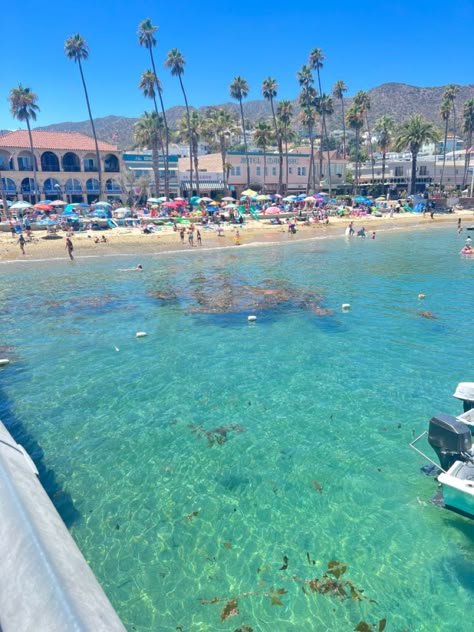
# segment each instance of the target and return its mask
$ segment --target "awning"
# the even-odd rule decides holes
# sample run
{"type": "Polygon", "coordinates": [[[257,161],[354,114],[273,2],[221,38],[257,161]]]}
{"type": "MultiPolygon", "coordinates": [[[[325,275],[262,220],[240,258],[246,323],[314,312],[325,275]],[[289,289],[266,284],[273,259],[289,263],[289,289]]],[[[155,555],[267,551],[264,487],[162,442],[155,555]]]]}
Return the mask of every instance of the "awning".
{"type": "MultiPolygon", "coordinates": [[[[200,191],[215,191],[224,190],[224,183],[221,181],[199,181],[199,187],[200,191]]],[[[182,181],[181,184],[182,189],[187,191],[191,190],[190,181],[182,181]]],[[[197,182],[193,181],[192,189],[196,189],[197,182]]]]}

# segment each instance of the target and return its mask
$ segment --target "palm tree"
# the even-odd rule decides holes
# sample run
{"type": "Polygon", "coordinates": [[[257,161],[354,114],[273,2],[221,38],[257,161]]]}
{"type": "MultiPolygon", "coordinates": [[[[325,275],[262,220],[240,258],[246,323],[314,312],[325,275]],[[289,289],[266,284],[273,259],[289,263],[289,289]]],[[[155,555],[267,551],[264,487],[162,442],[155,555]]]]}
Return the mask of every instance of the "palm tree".
{"type": "Polygon", "coordinates": [[[375,122],[374,129],[378,134],[378,146],[382,154],[382,181],[383,193],[384,195],[388,193],[385,189],[386,184],[385,180],[386,162],[386,156],[387,152],[391,146],[394,128],[394,121],[389,115],[383,115],[375,122]]]}
{"type": "Polygon", "coordinates": [[[440,113],[442,118],[445,123],[444,140],[443,156],[443,160],[440,179],[440,190],[443,185],[444,172],[446,160],[447,139],[448,133],[449,118],[451,113],[451,104],[445,98],[440,107],[440,113]]]}
{"type": "Polygon", "coordinates": [[[272,130],[272,126],[265,120],[260,120],[256,125],[254,135],[254,140],[257,147],[263,151],[264,170],[263,179],[263,188],[265,191],[266,185],[266,174],[267,170],[266,163],[266,151],[269,145],[274,142],[274,130],[272,130]]]}
{"type": "Polygon", "coordinates": [[[411,152],[412,156],[411,175],[411,195],[415,194],[416,190],[417,157],[422,145],[428,142],[438,142],[440,138],[440,133],[437,127],[431,122],[419,115],[416,115],[404,121],[398,130],[395,142],[395,147],[396,151],[403,151],[407,149],[411,152]]]}
{"type": "MultiPolygon", "coordinates": [[[[309,65],[311,69],[316,70],[317,74],[320,99],[323,95],[320,72],[325,58],[323,51],[319,48],[315,48],[310,52],[309,59],[309,65]]],[[[323,138],[328,144],[327,136],[326,121],[326,117],[322,107],[319,104],[319,112],[321,116],[321,140],[319,156],[319,163],[320,171],[318,181],[321,180],[322,172],[323,153],[322,155],[323,138]]]]}
{"type": "MultiPolygon", "coordinates": [[[[173,48],[168,54],[164,66],[170,69],[172,76],[177,76],[179,80],[185,103],[188,129],[188,137],[190,157],[190,190],[192,193],[193,187],[193,144],[191,130],[190,115],[190,111],[188,102],[182,79],[186,63],[183,55],[177,48],[173,48]]],[[[196,178],[198,179],[198,174],[196,174],[196,178]]],[[[197,188],[200,186],[197,182],[197,188]]]]}
{"type": "Polygon", "coordinates": [[[297,73],[297,77],[301,90],[298,99],[302,110],[301,117],[303,125],[307,127],[310,145],[310,160],[308,176],[307,189],[308,194],[315,189],[316,179],[315,175],[314,152],[314,137],[313,133],[316,120],[316,116],[315,105],[317,93],[313,86],[314,80],[310,66],[304,64],[297,73]]]}
{"type": "Polygon", "coordinates": [[[372,182],[375,184],[375,165],[373,156],[373,152],[372,135],[368,116],[371,106],[370,98],[367,92],[363,91],[359,91],[354,98],[354,102],[362,109],[365,119],[367,129],[369,145],[369,151],[371,163],[372,182]]]}
{"type": "Polygon", "coordinates": [[[206,138],[211,144],[218,147],[221,155],[224,183],[224,187],[227,191],[227,154],[232,138],[238,131],[238,126],[234,115],[229,111],[222,108],[213,108],[208,112],[204,123],[204,127],[203,131],[206,138]]]}
{"type": "Polygon", "coordinates": [[[155,184],[155,196],[159,197],[160,191],[160,180],[159,175],[160,171],[159,158],[159,148],[164,146],[163,139],[164,123],[162,117],[155,112],[145,112],[134,125],[134,133],[135,143],[141,148],[151,149],[152,153],[152,161],[155,184]]]}
{"type": "Polygon", "coordinates": [[[354,100],[351,106],[346,113],[346,122],[349,128],[355,131],[355,142],[356,146],[355,165],[355,172],[354,185],[356,194],[359,190],[360,155],[360,131],[364,125],[364,111],[354,100]]]}
{"type": "Polygon", "coordinates": [[[189,129],[192,146],[192,151],[194,162],[194,169],[196,176],[196,194],[200,196],[199,169],[199,164],[198,149],[199,141],[204,132],[205,124],[204,119],[200,113],[196,110],[190,113],[189,121],[186,115],[178,121],[178,139],[182,140],[189,137],[189,129]]]}
{"type": "Polygon", "coordinates": [[[231,98],[238,100],[240,108],[241,120],[247,167],[247,188],[250,184],[250,164],[249,160],[245,124],[242,100],[248,96],[249,90],[249,86],[246,80],[239,76],[236,76],[230,85],[229,89],[231,98]]]}
{"type": "MultiPolygon", "coordinates": [[[[142,90],[144,97],[152,99],[154,103],[154,110],[157,117],[156,121],[160,121],[160,126],[164,124],[164,117],[158,114],[156,95],[157,91],[161,93],[161,82],[155,75],[153,71],[148,69],[142,73],[138,88],[142,90]]],[[[163,142],[160,143],[161,150],[163,158],[163,164],[165,172],[165,197],[168,197],[167,192],[167,187],[168,179],[167,175],[168,171],[168,167],[166,139],[168,138],[166,127],[165,128],[165,134],[163,142]]]]}
{"type": "MultiPolygon", "coordinates": [[[[137,34],[138,36],[139,45],[143,46],[149,50],[153,73],[156,83],[156,90],[158,93],[165,130],[165,196],[169,198],[169,167],[168,163],[169,151],[169,130],[162,94],[161,85],[156,72],[153,50],[157,43],[154,35],[158,28],[151,23],[151,19],[148,18],[139,23],[137,34]]],[[[156,101],[155,102],[155,112],[157,112],[156,101]]]]}
{"type": "Polygon", "coordinates": [[[30,88],[22,86],[20,83],[17,88],[11,89],[9,99],[11,106],[11,113],[17,120],[26,122],[29,138],[32,164],[34,187],[34,200],[39,192],[37,180],[37,169],[36,158],[34,154],[33,140],[31,131],[30,120],[36,121],[37,113],[40,109],[36,102],[38,98],[36,94],[31,92],[30,88]]]}
{"type": "MultiPolygon", "coordinates": [[[[332,115],[334,111],[333,101],[332,98],[324,93],[322,93],[320,97],[317,98],[317,109],[319,114],[323,117],[324,125],[328,117],[332,115]]],[[[332,192],[331,166],[329,138],[326,132],[325,136],[327,156],[328,182],[329,192],[330,196],[332,192]]],[[[323,148],[321,143],[320,154],[320,168],[322,168],[322,152],[323,148]]]]}
{"type": "Polygon", "coordinates": [[[342,112],[343,136],[343,158],[346,159],[346,133],[345,124],[344,101],[344,93],[347,92],[347,86],[343,80],[339,80],[334,84],[333,91],[333,96],[340,100],[341,104],[342,112]]]}
{"type": "Polygon", "coordinates": [[[456,152],[456,110],[455,103],[456,97],[459,92],[459,87],[453,84],[450,84],[445,88],[443,96],[445,101],[450,104],[452,112],[453,118],[453,156],[454,178],[454,185],[456,189],[456,152]]]}
{"type": "Polygon", "coordinates": [[[0,195],[2,202],[3,207],[3,211],[8,220],[10,216],[9,208],[8,207],[6,194],[3,182],[2,174],[0,170],[0,195]]]}
{"type": "Polygon", "coordinates": [[[277,96],[277,89],[278,87],[275,79],[269,77],[262,82],[262,94],[264,98],[270,102],[272,114],[274,130],[274,138],[276,139],[279,156],[279,171],[278,188],[277,192],[281,195],[283,187],[283,144],[281,131],[279,127],[275,111],[273,99],[277,96]]]}
{"type": "Polygon", "coordinates": [[[97,164],[99,187],[99,200],[102,195],[103,190],[102,177],[102,169],[96,132],[91,110],[87,88],[82,67],[82,60],[87,60],[89,56],[89,50],[86,42],[78,32],[70,37],[65,42],[65,53],[67,58],[74,61],[78,64],[86,101],[90,121],[94,140],[97,164]]]}
{"type": "Polygon", "coordinates": [[[293,131],[290,127],[293,115],[293,106],[290,100],[285,100],[278,103],[277,110],[278,123],[281,133],[282,141],[284,140],[285,144],[286,166],[285,193],[288,194],[288,178],[289,174],[288,153],[288,143],[292,136],[293,131]]]}
{"type": "Polygon", "coordinates": [[[463,131],[466,135],[467,147],[465,154],[465,159],[463,181],[463,190],[467,184],[467,178],[472,152],[468,151],[473,147],[474,125],[474,98],[469,100],[464,104],[463,113],[463,131]]]}

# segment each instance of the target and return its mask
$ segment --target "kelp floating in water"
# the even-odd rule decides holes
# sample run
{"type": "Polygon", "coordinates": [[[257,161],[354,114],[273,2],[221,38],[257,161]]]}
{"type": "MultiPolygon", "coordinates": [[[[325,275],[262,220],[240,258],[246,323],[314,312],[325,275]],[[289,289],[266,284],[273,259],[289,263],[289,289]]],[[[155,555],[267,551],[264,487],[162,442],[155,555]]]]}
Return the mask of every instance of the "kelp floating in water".
{"type": "Polygon", "coordinates": [[[335,560],[329,562],[325,574],[320,578],[316,578],[312,580],[305,580],[302,589],[305,594],[308,594],[305,586],[309,586],[311,592],[316,592],[320,594],[327,595],[337,598],[342,601],[348,600],[357,601],[367,600],[372,603],[376,603],[375,601],[363,595],[364,591],[355,587],[355,585],[349,580],[340,581],[340,578],[347,572],[347,566],[335,560]]]}
{"type": "Polygon", "coordinates": [[[218,427],[211,430],[205,430],[202,425],[187,424],[198,440],[205,436],[208,442],[208,446],[211,447],[215,444],[222,445],[226,442],[228,433],[233,432],[240,433],[245,432],[245,428],[239,424],[218,427]]]}
{"type": "Polygon", "coordinates": [[[359,622],[359,624],[354,628],[355,632],[384,632],[386,625],[386,618],[379,620],[378,624],[369,624],[364,621],[359,622]]]}

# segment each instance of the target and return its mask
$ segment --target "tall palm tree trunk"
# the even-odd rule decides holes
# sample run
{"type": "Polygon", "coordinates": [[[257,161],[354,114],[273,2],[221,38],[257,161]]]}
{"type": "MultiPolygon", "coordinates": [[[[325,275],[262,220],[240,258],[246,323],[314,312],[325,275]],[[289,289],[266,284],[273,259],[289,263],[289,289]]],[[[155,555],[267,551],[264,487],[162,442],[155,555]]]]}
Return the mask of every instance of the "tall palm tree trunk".
{"type": "Polygon", "coordinates": [[[198,148],[197,143],[194,139],[193,142],[193,153],[194,165],[194,169],[196,176],[195,178],[196,182],[196,193],[199,197],[200,196],[200,192],[199,171],[199,167],[198,148]]]}
{"type": "Polygon", "coordinates": [[[244,139],[244,145],[246,158],[247,180],[247,188],[250,184],[250,166],[248,152],[246,133],[244,116],[243,109],[242,99],[240,97],[239,101],[240,111],[241,115],[242,127],[244,139]]]}
{"type": "Polygon", "coordinates": [[[367,111],[366,113],[366,124],[368,132],[369,138],[369,147],[371,162],[371,168],[372,182],[375,186],[375,171],[374,164],[373,151],[372,138],[370,125],[367,111]]]}
{"type": "Polygon", "coordinates": [[[0,195],[2,200],[3,206],[3,211],[7,219],[11,218],[10,217],[10,214],[7,202],[6,194],[1,171],[0,172],[0,195]]]}
{"type": "Polygon", "coordinates": [[[455,189],[457,189],[457,185],[456,178],[457,180],[456,163],[456,111],[454,101],[453,102],[452,108],[453,112],[453,156],[454,178],[454,185],[455,189]]]}
{"type": "Polygon", "coordinates": [[[87,107],[91,124],[95,146],[95,151],[96,155],[97,163],[99,186],[99,200],[102,196],[103,192],[102,171],[102,168],[99,151],[97,137],[94,122],[92,115],[91,110],[88,93],[83,72],[80,58],[77,58],[78,63],[82,82],[86,100],[87,107]]]}
{"type": "Polygon", "coordinates": [[[288,189],[289,171],[288,150],[288,129],[286,125],[285,127],[285,144],[286,164],[286,176],[285,191],[285,195],[288,195],[288,189]]]}
{"type": "Polygon", "coordinates": [[[326,140],[327,147],[327,151],[328,173],[328,185],[329,195],[333,194],[332,193],[332,188],[331,167],[331,163],[330,152],[328,136],[326,126],[326,122],[324,117],[323,119],[323,123],[326,140]]]}
{"type": "Polygon", "coordinates": [[[219,141],[222,165],[223,177],[224,189],[227,194],[228,187],[227,178],[226,161],[226,157],[225,138],[221,137],[219,141]]]}
{"type": "Polygon", "coordinates": [[[278,129],[275,111],[274,106],[273,98],[270,98],[271,107],[274,126],[275,131],[275,135],[277,142],[279,157],[279,166],[278,193],[280,194],[282,193],[283,183],[283,145],[281,135],[278,129]]]}
{"type": "Polygon", "coordinates": [[[469,130],[467,138],[467,149],[465,152],[464,165],[464,169],[462,189],[464,190],[467,185],[467,179],[470,162],[471,154],[467,151],[472,147],[473,135],[472,130],[469,130]]]}
{"type": "Polygon", "coordinates": [[[343,129],[343,158],[346,159],[346,131],[345,120],[344,99],[342,95],[341,98],[342,115],[343,129]]]}
{"type": "Polygon", "coordinates": [[[448,123],[449,119],[447,118],[446,117],[445,128],[444,140],[443,155],[443,161],[441,170],[440,183],[440,192],[443,184],[444,175],[444,172],[446,160],[446,149],[447,143],[448,127],[448,123]]]}
{"type": "MultiPolygon", "coordinates": [[[[160,91],[158,88],[158,95],[160,100],[160,104],[165,128],[165,141],[164,145],[165,149],[165,195],[168,200],[169,198],[169,130],[165,111],[163,99],[160,91]]],[[[154,76],[157,77],[155,65],[153,52],[151,46],[149,49],[154,76]]],[[[156,98],[155,100],[155,111],[157,114],[156,98]]]]}
{"type": "Polygon", "coordinates": [[[410,186],[411,192],[410,190],[411,195],[415,195],[416,185],[416,180],[417,158],[417,152],[412,152],[412,157],[411,178],[411,188],[410,186]]]}
{"type": "Polygon", "coordinates": [[[360,154],[359,156],[360,148],[360,131],[358,127],[356,130],[356,151],[355,174],[355,191],[357,195],[359,192],[359,174],[360,154]]]}
{"type": "Polygon", "coordinates": [[[191,197],[193,194],[193,161],[192,138],[191,127],[190,122],[190,118],[189,107],[181,76],[181,73],[178,74],[180,84],[185,102],[188,132],[190,159],[190,185],[191,197]]]}
{"type": "Polygon", "coordinates": [[[152,149],[152,161],[154,177],[155,185],[155,196],[158,197],[160,188],[159,167],[159,154],[157,144],[153,142],[152,149]]]}
{"type": "Polygon", "coordinates": [[[386,169],[386,153],[387,152],[383,151],[382,156],[382,194],[387,196],[388,198],[388,190],[386,191],[385,173],[386,169]]]}
{"type": "Polygon", "coordinates": [[[265,193],[266,190],[266,173],[267,169],[266,164],[266,151],[264,148],[264,153],[263,157],[264,163],[263,184],[263,189],[265,193]]]}
{"type": "MultiPolygon", "coordinates": [[[[34,203],[37,203],[36,195],[40,193],[37,181],[37,170],[36,159],[34,153],[33,141],[32,136],[29,118],[26,118],[26,121],[28,132],[30,146],[30,150],[32,159],[32,165],[34,185],[34,203]]],[[[31,198],[30,201],[33,202],[33,198],[31,198]]]]}

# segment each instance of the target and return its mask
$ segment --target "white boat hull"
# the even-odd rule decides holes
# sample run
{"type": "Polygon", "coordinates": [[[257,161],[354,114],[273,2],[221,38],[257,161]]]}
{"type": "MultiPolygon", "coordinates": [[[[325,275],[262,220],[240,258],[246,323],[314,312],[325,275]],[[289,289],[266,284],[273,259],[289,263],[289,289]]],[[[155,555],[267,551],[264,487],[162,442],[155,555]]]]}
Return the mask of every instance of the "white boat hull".
{"type": "Polygon", "coordinates": [[[438,476],[438,480],[442,487],[443,498],[445,507],[468,517],[474,518],[474,464],[466,463],[457,460],[446,473],[444,472],[438,476]]]}

